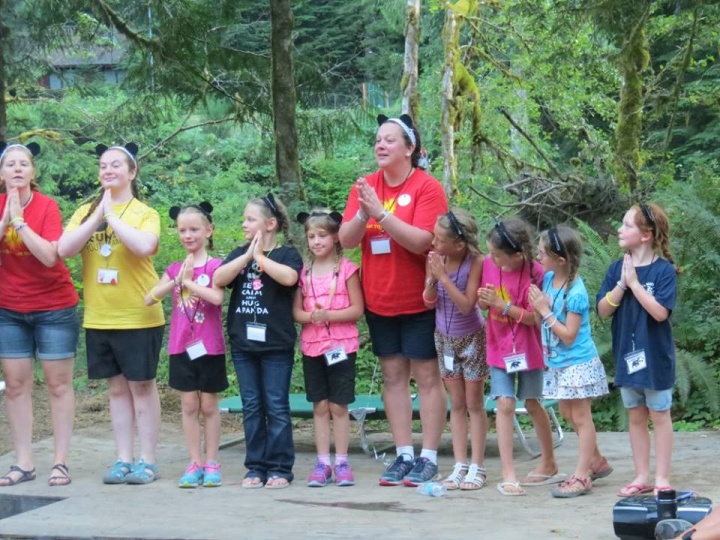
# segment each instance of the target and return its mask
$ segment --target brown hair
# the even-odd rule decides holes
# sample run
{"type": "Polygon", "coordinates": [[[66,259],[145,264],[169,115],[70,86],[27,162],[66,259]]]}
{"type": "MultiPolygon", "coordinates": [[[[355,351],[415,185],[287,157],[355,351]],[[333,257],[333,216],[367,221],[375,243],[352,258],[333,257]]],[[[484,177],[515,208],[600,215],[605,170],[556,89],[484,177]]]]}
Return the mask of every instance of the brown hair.
{"type": "Polygon", "coordinates": [[[530,227],[524,220],[517,218],[512,218],[507,220],[497,222],[487,235],[487,240],[493,248],[500,250],[509,255],[513,255],[516,253],[522,253],[525,260],[525,264],[529,265],[531,281],[535,282],[533,263],[534,259],[533,254],[533,245],[531,239],[533,236],[530,227]]]}
{"type": "Polygon", "coordinates": [[[681,274],[681,269],[676,266],[670,251],[670,240],[669,236],[670,228],[668,216],[662,207],[654,203],[633,205],[630,210],[635,210],[634,217],[635,225],[643,232],[649,232],[653,235],[652,246],[654,251],[659,253],[669,262],[674,266],[677,273],[681,274]]]}
{"type": "MultiPolygon", "coordinates": [[[[140,199],[137,181],[140,171],[137,161],[131,158],[127,151],[123,151],[116,147],[109,147],[100,157],[106,152],[110,150],[119,150],[123,156],[129,168],[130,172],[136,172],[135,176],[131,182],[131,190],[133,197],[140,199]]],[[[81,223],[84,223],[93,213],[102,200],[104,192],[101,188],[95,197],[81,223]]]]}
{"type": "Polygon", "coordinates": [[[540,243],[548,256],[557,257],[562,257],[566,260],[568,267],[568,275],[565,289],[567,294],[577,277],[583,250],[582,243],[579,233],[571,227],[564,225],[559,225],[552,229],[560,243],[560,246],[554,244],[550,237],[550,231],[544,231],[540,236],[540,243]]]}
{"type": "Polygon", "coordinates": [[[476,256],[482,253],[478,240],[478,227],[475,218],[468,212],[462,209],[456,208],[452,208],[449,213],[438,216],[438,224],[448,235],[451,239],[465,243],[469,251],[476,256]],[[457,227],[453,222],[452,217],[457,223],[457,227]],[[456,230],[458,226],[460,230],[456,230]]]}

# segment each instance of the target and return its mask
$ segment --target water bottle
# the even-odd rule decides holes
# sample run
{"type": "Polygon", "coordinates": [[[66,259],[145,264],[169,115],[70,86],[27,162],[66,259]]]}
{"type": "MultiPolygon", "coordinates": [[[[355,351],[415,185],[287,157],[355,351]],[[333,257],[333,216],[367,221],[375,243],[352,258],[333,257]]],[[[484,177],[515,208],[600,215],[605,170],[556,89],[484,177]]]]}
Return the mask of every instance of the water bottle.
{"type": "Polygon", "coordinates": [[[444,485],[438,482],[428,482],[418,485],[416,491],[421,494],[431,497],[441,497],[447,494],[447,490],[444,485]]]}
{"type": "Polygon", "coordinates": [[[671,519],[677,519],[677,500],[676,491],[673,489],[668,489],[666,490],[659,490],[657,496],[657,512],[658,520],[671,519]]]}

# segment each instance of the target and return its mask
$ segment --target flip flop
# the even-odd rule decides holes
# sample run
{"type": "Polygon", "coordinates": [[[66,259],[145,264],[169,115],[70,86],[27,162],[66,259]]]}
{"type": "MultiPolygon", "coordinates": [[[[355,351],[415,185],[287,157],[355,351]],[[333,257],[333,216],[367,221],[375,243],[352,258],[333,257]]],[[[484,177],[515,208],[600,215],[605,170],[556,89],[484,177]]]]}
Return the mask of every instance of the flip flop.
{"type": "Polygon", "coordinates": [[[271,476],[266,483],[265,486],[266,489],[284,489],[290,487],[290,481],[283,477],[279,476],[271,476]]]}
{"type": "Polygon", "coordinates": [[[25,470],[16,465],[12,465],[9,470],[4,476],[0,477],[0,480],[5,480],[8,482],[0,485],[0,487],[7,487],[16,485],[20,483],[35,480],[36,476],[35,468],[29,470],[25,470]],[[21,474],[17,479],[12,478],[10,474],[14,472],[21,474]]]}
{"type": "Polygon", "coordinates": [[[69,485],[72,481],[70,476],[68,467],[62,463],[56,463],[51,469],[51,475],[48,480],[48,485],[52,487],[69,485]],[[61,474],[58,476],[52,476],[52,471],[57,471],[61,474]]]}
{"type": "Polygon", "coordinates": [[[564,473],[557,473],[553,475],[548,475],[540,473],[532,473],[532,472],[527,475],[525,482],[520,482],[521,486],[529,487],[536,486],[542,486],[554,484],[558,484],[564,481],[568,476],[564,473]],[[531,481],[534,477],[538,481],[531,481]]]}
{"type": "Polygon", "coordinates": [[[617,494],[617,496],[623,498],[634,496],[651,492],[655,489],[653,488],[655,487],[644,484],[626,484],[617,494]]]}
{"type": "Polygon", "coordinates": [[[246,476],[242,482],[242,487],[246,489],[259,489],[265,487],[265,483],[264,479],[259,476],[246,476]]]}
{"type": "Polygon", "coordinates": [[[520,486],[522,485],[518,482],[502,482],[497,484],[497,489],[500,494],[504,496],[525,496],[526,492],[520,486]],[[522,490],[518,492],[509,491],[506,489],[507,487],[519,488],[522,490]]]}

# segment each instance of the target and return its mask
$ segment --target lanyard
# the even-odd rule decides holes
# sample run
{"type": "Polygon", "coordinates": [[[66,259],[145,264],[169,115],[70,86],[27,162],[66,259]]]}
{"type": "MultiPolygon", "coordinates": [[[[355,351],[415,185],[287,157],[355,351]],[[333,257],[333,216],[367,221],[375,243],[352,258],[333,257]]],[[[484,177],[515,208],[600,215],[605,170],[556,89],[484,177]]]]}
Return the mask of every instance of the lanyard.
{"type": "MultiPolygon", "coordinates": [[[[328,290],[328,297],[324,309],[330,309],[332,300],[336,291],[339,271],[339,259],[336,257],[333,268],[333,275],[328,290]]],[[[312,274],[314,262],[306,273],[307,290],[312,294],[311,299],[314,300],[313,304],[317,306],[317,296],[315,289],[312,274]]],[[[330,332],[330,322],[326,320],[325,325],[329,335],[330,332]]]]}
{"type": "MultiPolygon", "coordinates": [[[[445,293],[443,296],[443,308],[445,323],[445,330],[446,328],[445,336],[449,335],[449,333],[452,322],[453,317],[456,310],[455,302],[451,298],[450,307],[450,314],[448,319],[447,301],[449,297],[447,289],[444,289],[445,293]]],[[[467,259],[469,251],[465,253],[456,272],[455,277],[453,281],[455,286],[457,287],[460,275],[460,272],[463,266],[467,259]]]]}
{"type": "MultiPolygon", "coordinates": [[[[516,337],[515,330],[513,322],[508,313],[506,316],[506,319],[510,327],[511,332],[512,336],[513,346],[513,355],[516,351],[516,337]]],[[[524,270],[526,264],[524,261],[519,274],[517,287],[518,299],[519,299],[520,290],[522,278],[524,270]]],[[[503,289],[502,269],[500,269],[500,289],[503,289]]],[[[508,301],[512,302],[512,298],[508,289],[508,301]]],[[[521,323],[518,319],[518,328],[521,323]]]]}
{"type": "MultiPolygon", "coordinates": [[[[545,334],[545,343],[549,353],[551,354],[555,348],[552,345],[552,331],[550,327],[546,327],[543,323],[542,327],[545,334]]],[[[563,294],[563,304],[566,300],[566,296],[565,287],[568,281],[566,278],[553,298],[551,306],[551,313],[555,314],[554,313],[554,307],[557,300],[561,293],[563,294]]],[[[547,290],[543,292],[549,296],[550,296],[550,290],[552,287],[552,280],[549,281],[547,290]]],[[[556,314],[556,320],[559,320],[556,314]]]]}
{"type": "MultiPolygon", "coordinates": [[[[180,287],[180,301],[181,309],[187,319],[190,326],[191,330],[192,339],[194,339],[194,326],[195,318],[199,308],[202,298],[198,297],[198,300],[194,307],[193,313],[191,317],[187,309],[183,293],[184,288],[181,280],[179,287],[180,287]]],[[[209,255],[207,255],[206,260],[204,264],[202,273],[206,274],[207,265],[209,261],[209,255]]],[[[191,296],[192,295],[188,295],[188,302],[191,296]]]]}

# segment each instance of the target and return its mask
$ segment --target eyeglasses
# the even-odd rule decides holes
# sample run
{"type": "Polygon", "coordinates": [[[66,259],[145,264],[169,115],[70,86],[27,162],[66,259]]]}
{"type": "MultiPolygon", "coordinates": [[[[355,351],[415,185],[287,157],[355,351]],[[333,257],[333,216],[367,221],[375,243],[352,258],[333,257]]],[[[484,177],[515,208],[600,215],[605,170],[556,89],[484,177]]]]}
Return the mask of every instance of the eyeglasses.
{"type": "Polygon", "coordinates": [[[452,211],[450,211],[446,214],[450,222],[458,237],[463,238],[464,236],[464,232],[461,225],[452,211]]]}

